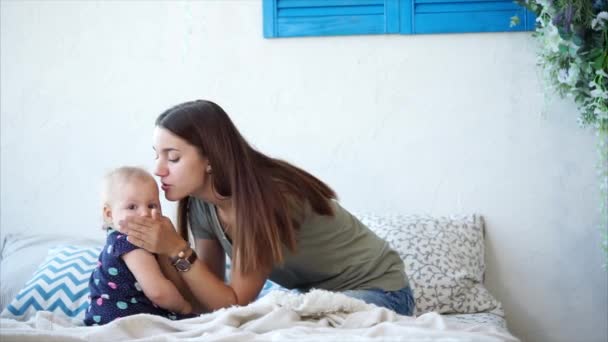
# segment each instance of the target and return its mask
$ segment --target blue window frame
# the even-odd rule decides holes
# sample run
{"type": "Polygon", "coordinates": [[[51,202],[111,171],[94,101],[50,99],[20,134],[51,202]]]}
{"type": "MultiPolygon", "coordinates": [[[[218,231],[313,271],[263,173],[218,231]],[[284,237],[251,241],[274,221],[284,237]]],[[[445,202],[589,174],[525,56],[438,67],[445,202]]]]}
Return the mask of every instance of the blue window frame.
{"type": "Polygon", "coordinates": [[[529,31],[534,29],[535,19],[533,14],[510,0],[263,0],[264,38],[340,35],[375,34],[415,34],[438,33],[491,32],[514,31],[529,31]],[[512,16],[518,16],[520,23],[513,27],[509,26],[512,16]]]}

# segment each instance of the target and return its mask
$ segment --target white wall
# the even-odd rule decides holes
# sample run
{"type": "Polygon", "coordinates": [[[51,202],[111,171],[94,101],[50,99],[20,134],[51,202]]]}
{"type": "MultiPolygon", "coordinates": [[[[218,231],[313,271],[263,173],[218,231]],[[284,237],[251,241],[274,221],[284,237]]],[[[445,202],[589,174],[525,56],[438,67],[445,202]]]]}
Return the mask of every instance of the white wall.
{"type": "Polygon", "coordinates": [[[525,341],[607,341],[608,333],[607,277],[599,245],[599,200],[594,133],[577,128],[575,106],[561,99],[544,106],[541,84],[536,75],[534,42],[529,33],[402,36],[367,36],[263,40],[260,1],[158,2],[1,1],[1,235],[13,232],[61,232],[82,235],[99,234],[98,180],[106,170],[121,164],[153,165],[151,135],[154,118],[169,106],[195,98],[213,99],[225,108],[248,139],[261,150],[301,165],[332,185],[348,208],[358,211],[446,214],[461,212],[480,212],[487,220],[487,279],[490,290],[504,303],[511,330],[525,341]]]}

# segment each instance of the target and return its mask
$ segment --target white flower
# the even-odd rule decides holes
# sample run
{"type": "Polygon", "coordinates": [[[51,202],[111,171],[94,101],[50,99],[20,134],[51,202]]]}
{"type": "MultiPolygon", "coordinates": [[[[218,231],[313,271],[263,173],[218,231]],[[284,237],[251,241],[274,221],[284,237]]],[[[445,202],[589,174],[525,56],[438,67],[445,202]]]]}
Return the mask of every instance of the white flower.
{"type": "Polygon", "coordinates": [[[591,26],[594,30],[598,30],[598,31],[603,29],[605,25],[605,22],[608,21],[608,12],[604,11],[600,12],[599,12],[595,19],[592,20],[591,26]]]}
{"type": "Polygon", "coordinates": [[[604,92],[600,89],[592,89],[590,93],[591,97],[596,98],[608,99],[608,93],[606,92],[604,92]]]}
{"type": "Polygon", "coordinates": [[[595,88],[599,85],[593,80],[589,82],[588,85],[590,89],[595,88]]]}
{"type": "Polygon", "coordinates": [[[580,72],[580,70],[577,64],[571,64],[569,69],[568,70],[568,75],[565,83],[569,85],[574,87],[576,83],[579,78],[580,72]]]}
{"type": "Polygon", "coordinates": [[[559,46],[562,41],[557,28],[552,24],[550,24],[545,28],[544,32],[545,44],[545,48],[550,51],[555,53],[559,52],[559,46]]]}
{"type": "Polygon", "coordinates": [[[599,69],[595,71],[596,75],[599,75],[604,77],[608,77],[608,73],[607,73],[601,69],[599,69]]]}
{"type": "Polygon", "coordinates": [[[559,70],[557,74],[557,78],[560,83],[568,85],[572,87],[575,87],[577,81],[578,81],[580,73],[580,70],[577,64],[571,63],[569,69],[567,69],[563,68],[559,70]]]}
{"type": "Polygon", "coordinates": [[[547,0],[536,0],[536,4],[537,3],[543,7],[543,8],[548,7],[548,5],[547,0]]]}
{"type": "Polygon", "coordinates": [[[566,81],[568,77],[568,70],[564,69],[560,69],[558,73],[558,77],[557,77],[559,82],[562,83],[566,83],[566,81]]]}

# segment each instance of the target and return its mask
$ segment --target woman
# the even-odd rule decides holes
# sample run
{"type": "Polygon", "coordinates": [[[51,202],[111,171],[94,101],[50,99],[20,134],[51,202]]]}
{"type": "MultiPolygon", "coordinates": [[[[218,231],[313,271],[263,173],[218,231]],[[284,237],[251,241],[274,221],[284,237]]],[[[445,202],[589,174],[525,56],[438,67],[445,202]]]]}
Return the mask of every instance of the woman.
{"type": "Polygon", "coordinates": [[[413,314],[414,302],[400,256],[357,219],[339,205],[333,190],[309,173],[286,162],[269,157],[252,148],[241,135],[222,108],[213,102],[200,100],[181,104],[169,109],[157,118],[154,139],[157,163],[155,173],[160,178],[167,200],[178,201],[177,233],[169,219],[154,213],[152,217],[130,217],[121,222],[121,230],[133,244],[156,254],[163,270],[199,313],[237,305],[245,305],[253,301],[268,278],[287,288],[306,291],[314,287],[338,292],[408,315],[413,314]],[[230,284],[224,283],[225,255],[231,256],[232,264],[230,284]],[[191,249],[187,239],[189,229],[195,241],[195,250],[191,249]]]}

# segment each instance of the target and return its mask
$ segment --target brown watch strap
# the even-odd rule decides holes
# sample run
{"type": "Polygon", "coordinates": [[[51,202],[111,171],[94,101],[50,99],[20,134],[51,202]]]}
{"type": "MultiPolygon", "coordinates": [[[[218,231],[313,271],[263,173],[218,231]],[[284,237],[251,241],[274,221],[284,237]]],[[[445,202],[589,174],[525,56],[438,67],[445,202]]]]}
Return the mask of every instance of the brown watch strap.
{"type": "MultiPolygon", "coordinates": [[[[187,241],[185,247],[180,250],[176,256],[170,256],[169,259],[170,260],[171,264],[175,264],[179,259],[183,259],[188,251],[189,250],[191,250],[193,254],[194,252],[195,251],[191,248],[189,243],[187,241]]],[[[190,257],[188,257],[188,261],[190,261],[190,257]]]]}
{"type": "Polygon", "coordinates": [[[193,264],[197,259],[197,255],[195,251],[191,247],[191,253],[187,260],[190,264],[193,264]]]}

